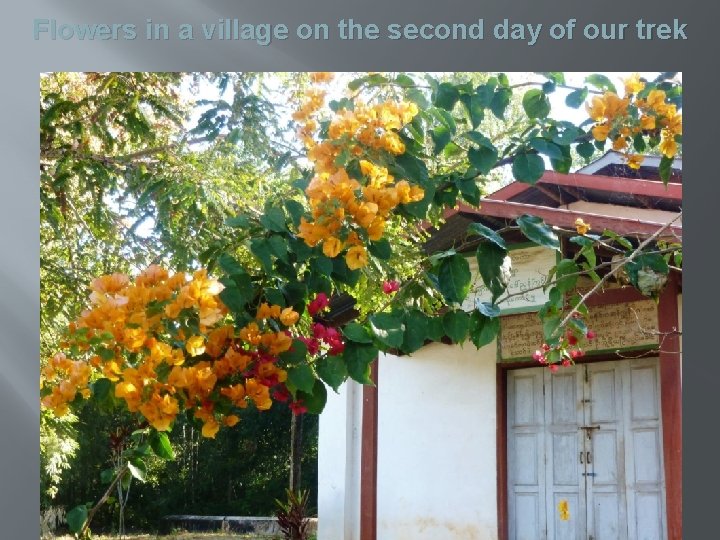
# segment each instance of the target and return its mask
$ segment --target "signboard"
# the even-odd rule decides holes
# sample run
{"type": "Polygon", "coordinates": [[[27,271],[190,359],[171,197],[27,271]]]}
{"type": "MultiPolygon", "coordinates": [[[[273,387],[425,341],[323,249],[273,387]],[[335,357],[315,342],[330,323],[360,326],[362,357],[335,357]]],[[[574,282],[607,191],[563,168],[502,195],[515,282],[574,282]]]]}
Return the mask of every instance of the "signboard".
{"type": "MultiPolygon", "coordinates": [[[[584,346],[585,352],[612,351],[658,345],[658,327],[657,306],[653,300],[642,300],[633,302],[592,307],[586,321],[589,328],[595,331],[597,337],[584,346]]],[[[530,360],[532,353],[540,347],[544,340],[540,321],[536,313],[506,316],[501,319],[499,354],[501,361],[517,361],[530,360]]]]}
{"type": "MultiPolygon", "coordinates": [[[[506,292],[501,297],[509,296],[506,300],[498,304],[503,314],[524,312],[536,310],[548,300],[547,291],[543,291],[542,287],[546,281],[549,271],[557,262],[557,251],[542,247],[521,247],[515,248],[511,246],[509,252],[512,263],[511,275],[506,292]]],[[[483,282],[478,270],[477,259],[473,256],[469,260],[472,279],[470,292],[462,306],[465,311],[473,310],[477,302],[491,302],[493,296],[483,282]]]]}

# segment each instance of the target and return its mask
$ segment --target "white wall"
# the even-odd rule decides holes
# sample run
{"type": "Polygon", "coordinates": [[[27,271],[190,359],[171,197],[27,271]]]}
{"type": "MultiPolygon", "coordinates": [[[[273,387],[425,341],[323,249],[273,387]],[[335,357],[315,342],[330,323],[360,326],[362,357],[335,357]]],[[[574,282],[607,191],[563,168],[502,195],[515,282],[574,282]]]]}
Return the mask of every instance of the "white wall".
{"type": "MultiPolygon", "coordinates": [[[[665,224],[673,220],[679,213],[673,212],[654,209],[640,208],[602,203],[598,203],[583,201],[577,201],[564,206],[568,210],[583,212],[605,216],[617,217],[665,224]]],[[[682,226],[682,217],[673,224],[676,226],[682,226]]]]}
{"type": "Polygon", "coordinates": [[[318,540],[357,540],[359,536],[360,454],[362,415],[362,387],[355,382],[349,381],[342,385],[338,394],[329,389],[326,407],[320,416],[319,429],[318,472],[318,540]]]}
{"type": "Polygon", "coordinates": [[[379,360],[378,411],[378,540],[493,540],[497,538],[496,465],[496,343],[478,350],[468,342],[463,348],[434,343],[407,357],[383,356],[379,360]]]}

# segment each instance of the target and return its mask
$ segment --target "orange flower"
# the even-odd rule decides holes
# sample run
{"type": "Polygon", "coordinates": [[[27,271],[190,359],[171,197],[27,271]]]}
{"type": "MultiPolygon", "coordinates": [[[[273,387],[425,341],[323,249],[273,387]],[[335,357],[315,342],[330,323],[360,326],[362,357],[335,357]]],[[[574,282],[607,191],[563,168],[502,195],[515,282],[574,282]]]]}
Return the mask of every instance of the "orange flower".
{"type": "Polygon", "coordinates": [[[186,342],[185,347],[190,356],[199,356],[205,352],[205,341],[204,337],[200,336],[193,336],[188,338],[186,342]]]}
{"type": "Polygon", "coordinates": [[[349,249],[346,255],[346,262],[349,269],[353,270],[361,268],[367,265],[368,259],[367,252],[363,246],[356,246],[349,249]]]}
{"type": "Polygon", "coordinates": [[[343,248],[343,242],[334,236],[330,236],[323,241],[323,247],[322,245],[323,252],[326,257],[333,258],[337,256],[343,248]]]}
{"type": "Polygon", "coordinates": [[[280,317],[280,321],[286,326],[293,326],[299,319],[299,314],[289,307],[282,310],[280,317]]]}

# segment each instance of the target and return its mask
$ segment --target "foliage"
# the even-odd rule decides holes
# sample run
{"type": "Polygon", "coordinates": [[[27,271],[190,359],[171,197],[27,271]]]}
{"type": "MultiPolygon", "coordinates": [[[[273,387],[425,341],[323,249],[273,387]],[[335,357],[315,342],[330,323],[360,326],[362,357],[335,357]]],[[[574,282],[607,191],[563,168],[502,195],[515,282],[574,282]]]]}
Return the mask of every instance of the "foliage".
{"type": "Polygon", "coordinates": [[[278,506],[277,515],[279,525],[282,533],[285,540],[307,540],[309,537],[308,527],[309,523],[306,510],[308,499],[308,491],[293,492],[289,488],[286,492],[287,498],[286,502],[276,500],[278,506]]]}
{"type": "MultiPolygon", "coordinates": [[[[469,244],[427,256],[418,241],[428,223],[438,223],[445,212],[459,204],[478,205],[489,172],[506,166],[517,181],[535,184],[545,171],[545,158],[560,174],[570,171],[573,151],[586,158],[609,142],[624,152],[629,167],[640,167],[641,157],[628,150],[631,135],[634,149],[658,147],[664,155],[659,174],[666,182],[681,139],[680,86],[662,77],[650,83],[630,78],[621,99],[605,76],[590,76],[568,103],[578,106],[592,92],[587,121],[579,125],[552,118],[548,94],[565,83],[562,73],[544,73],[545,82],[513,85],[504,73],[484,79],[482,83],[442,81],[429,76],[367,74],[347,84],[352,96],[325,103],[330,74],[317,73],[293,116],[309,167],[291,170],[295,181],[278,184],[277,196],[265,196],[262,209],[247,206],[228,215],[227,201],[217,197],[217,206],[198,206],[211,196],[186,188],[179,195],[149,163],[126,165],[127,155],[120,160],[124,189],[113,188],[116,198],[132,197],[127,216],[155,200],[158,220],[156,241],[169,231],[171,238],[157,244],[178,248],[177,262],[201,261],[208,268],[173,273],[154,263],[135,275],[108,273],[91,281],[91,294],[85,310],[64,332],[61,352],[53,355],[43,370],[43,405],[61,415],[90,398],[95,407],[130,412],[142,434],[115,469],[143,480],[138,451],[169,459],[173,451],[162,433],[178,425],[197,426],[204,437],[215,438],[222,428],[236,425],[248,404],[265,411],[275,402],[287,402],[293,413],[319,413],[325,405],[328,385],[334,390],[348,378],[370,385],[370,366],[381,350],[411,354],[429,340],[472,341],[478,348],[493,341],[499,331],[499,304],[508,297],[509,259],[503,235],[475,223],[467,231],[469,244]],[[375,301],[356,321],[342,325],[332,318],[331,302],[364,288],[375,301]],[[519,100],[524,114],[522,128],[506,138],[492,139],[482,131],[486,115],[503,120],[511,103],[519,100]],[[473,245],[480,274],[493,299],[463,311],[472,276],[464,253],[473,245]],[[175,244],[171,235],[186,236],[197,231],[188,251],[175,244]],[[411,266],[399,276],[393,266],[401,252],[411,266]],[[161,198],[146,189],[156,181],[164,185],[161,198]],[[176,222],[174,210],[186,217],[176,222]]],[[[594,280],[593,292],[624,267],[630,282],[644,294],[656,297],[670,270],[667,260],[678,261],[678,247],[659,243],[667,225],[640,243],[608,231],[591,235],[591,224],[577,223],[574,231],[557,231],[535,216],[520,216],[511,229],[537,245],[559,251],[561,234],[578,247],[576,254],[557,262],[546,285],[550,299],[540,311],[545,337],[534,358],[554,369],[582,355],[582,345],[594,335],[584,324],[587,296],[575,292],[578,276],[594,280]],[[597,262],[601,252],[619,256],[614,269],[597,262]]],[[[51,162],[47,190],[48,207],[65,216],[63,184],[57,185],[66,161],[79,159],[65,135],[86,133],[71,122],[55,128],[60,113],[50,99],[43,116],[51,162]]],[[[90,128],[88,139],[130,152],[132,143],[148,133],[146,111],[132,100],[104,131],[90,128]]],[[[235,138],[238,106],[220,102],[197,123],[210,141],[235,138]]],[[[163,146],[139,155],[156,155],[179,143],[168,134],[163,146]]],[[[201,163],[189,153],[178,161],[191,169],[201,163]]],[[[74,179],[87,190],[89,176],[73,169],[74,179]]],[[[72,517],[86,529],[90,516],[79,510],[72,517]]],[[[99,161],[95,153],[82,153],[83,167],[99,161]]],[[[173,110],[165,106],[156,116],[170,121],[173,110]]],[[[90,246],[92,237],[83,232],[77,240],[90,246]]],[[[213,148],[227,152],[222,141],[213,148]]]]}

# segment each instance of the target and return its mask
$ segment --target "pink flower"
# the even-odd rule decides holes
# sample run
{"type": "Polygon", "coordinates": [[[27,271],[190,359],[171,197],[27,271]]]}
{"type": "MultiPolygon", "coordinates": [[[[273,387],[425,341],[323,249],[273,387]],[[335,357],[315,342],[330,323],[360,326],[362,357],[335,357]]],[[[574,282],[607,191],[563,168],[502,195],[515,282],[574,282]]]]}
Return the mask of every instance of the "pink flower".
{"type": "Polygon", "coordinates": [[[319,311],[326,309],[329,305],[329,301],[326,294],[321,292],[316,295],[315,299],[310,302],[307,307],[309,314],[314,317],[319,311]]]}
{"type": "Polygon", "coordinates": [[[342,354],[344,351],[345,345],[343,341],[339,338],[334,340],[327,342],[330,347],[329,352],[330,355],[334,356],[342,354]]]}
{"type": "Polygon", "coordinates": [[[596,336],[596,333],[592,330],[588,330],[586,334],[586,338],[589,340],[593,340],[596,336]]]}
{"type": "Polygon", "coordinates": [[[396,280],[391,280],[389,281],[384,281],[382,286],[384,294],[391,294],[398,291],[400,286],[399,282],[396,280]]]}
{"type": "Polygon", "coordinates": [[[317,339],[325,339],[328,329],[323,324],[319,323],[314,323],[312,326],[313,336],[317,339]]]}
{"type": "Polygon", "coordinates": [[[548,366],[551,371],[551,372],[555,373],[556,372],[559,370],[559,366],[556,364],[552,364],[548,366]]]}
{"type": "Polygon", "coordinates": [[[290,403],[289,406],[292,411],[294,415],[299,415],[304,413],[308,410],[306,406],[303,404],[303,401],[304,400],[300,399],[290,403]]]}
{"type": "Polygon", "coordinates": [[[538,350],[536,350],[532,355],[532,359],[536,361],[541,363],[545,363],[545,357],[542,351],[538,350]]]}
{"type": "Polygon", "coordinates": [[[311,356],[317,354],[319,350],[319,344],[320,346],[319,340],[315,338],[311,338],[303,336],[297,338],[306,345],[308,352],[311,356]]]}
{"type": "Polygon", "coordinates": [[[272,395],[275,400],[279,402],[287,402],[291,396],[289,391],[284,384],[274,390],[272,395]]]}

